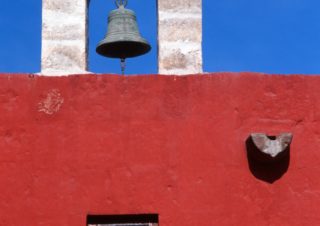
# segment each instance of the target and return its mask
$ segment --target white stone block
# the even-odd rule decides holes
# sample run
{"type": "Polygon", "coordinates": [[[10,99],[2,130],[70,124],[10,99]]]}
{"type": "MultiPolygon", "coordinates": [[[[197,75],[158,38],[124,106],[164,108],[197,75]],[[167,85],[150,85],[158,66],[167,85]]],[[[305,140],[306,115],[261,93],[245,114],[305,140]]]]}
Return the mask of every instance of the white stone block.
{"type": "Polygon", "coordinates": [[[88,38],[87,29],[88,31],[87,14],[88,4],[87,0],[43,0],[42,19],[42,43],[41,66],[41,74],[50,76],[52,75],[59,76],[73,74],[80,74],[87,73],[88,63],[88,38]]]}
{"type": "Polygon", "coordinates": [[[182,75],[202,73],[202,4],[201,0],[158,0],[158,51],[159,49],[158,58],[158,66],[160,74],[175,75],[182,75]]]}

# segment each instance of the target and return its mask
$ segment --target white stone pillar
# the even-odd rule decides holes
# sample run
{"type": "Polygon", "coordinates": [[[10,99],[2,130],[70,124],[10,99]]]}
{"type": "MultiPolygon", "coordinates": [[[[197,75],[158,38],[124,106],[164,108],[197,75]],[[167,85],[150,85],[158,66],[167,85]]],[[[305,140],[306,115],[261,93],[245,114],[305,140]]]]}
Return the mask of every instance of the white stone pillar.
{"type": "Polygon", "coordinates": [[[41,68],[41,75],[62,75],[87,73],[88,63],[88,45],[87,31],[88,27],[87,18],[88,0],[42,0],[43,7],[42,12],[42,45],[41,68]]]}
{"type": "Polygon", "coordinates": [[[158,68],[160,74],[178,75],[202,73],[202,0],[158,0],[158,68]]]}

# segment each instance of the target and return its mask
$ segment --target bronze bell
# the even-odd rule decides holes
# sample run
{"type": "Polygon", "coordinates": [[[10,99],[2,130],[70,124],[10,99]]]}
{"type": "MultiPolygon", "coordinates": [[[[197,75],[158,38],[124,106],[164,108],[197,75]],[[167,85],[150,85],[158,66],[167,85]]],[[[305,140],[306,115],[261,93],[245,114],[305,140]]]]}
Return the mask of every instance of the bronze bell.
{"type": "Polygon", "coordinates": [[[141,37],[136,20],[136,16],[133,11],[125,8],[127,4],[127,0],[116,0],[116,5],[119,7],[111,12],[108,17],[108,30],[106,36],[98,45],[96,49],[97,53],[103,56],[113,58],[117,58],[121,59],[122,73],[124,70],[124,63],[125,59],[142,55],[150,51],[152,46],[148,43],[145,39],[141,37]]]}

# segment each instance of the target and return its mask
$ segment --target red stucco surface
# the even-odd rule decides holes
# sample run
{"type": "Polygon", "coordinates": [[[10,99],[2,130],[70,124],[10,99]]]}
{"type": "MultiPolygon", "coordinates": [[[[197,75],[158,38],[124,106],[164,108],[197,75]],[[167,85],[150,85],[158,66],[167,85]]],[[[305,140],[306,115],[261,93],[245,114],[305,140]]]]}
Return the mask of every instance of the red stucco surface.
{"type": "Polygon", "coordinates": [[[11,226],[23,225],[30,226],[86,226],[86,214],[158,213],[161,226],[228,225],[249,226],[320,225],[320,81],[320,77],[310,76],[282,76],[245,73],[222,73],[184,77],[148,76],[126,77],[110,75],[88,75],[50,78],[27,75],[1,74],[0,82],[0,225],[11,226]],[[251,132],[265,132],[272,135],[281,132],[290,132],[294,133],[288,170],[281,178],[271,183],[255,177],[249,168],[246,152],[245,141],[251,132]]]}

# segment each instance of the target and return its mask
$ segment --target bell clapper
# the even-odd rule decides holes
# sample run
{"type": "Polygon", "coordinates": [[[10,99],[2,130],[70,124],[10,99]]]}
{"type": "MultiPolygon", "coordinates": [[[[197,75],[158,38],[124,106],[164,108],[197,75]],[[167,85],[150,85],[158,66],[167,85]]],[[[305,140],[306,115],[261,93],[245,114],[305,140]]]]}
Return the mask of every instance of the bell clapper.
{"type": "Polygon", "coordinates": [[[121,63],[120,61],[122,75],[126,74],[125,73],[126,64],[125,63],[125,59],[123,58],[121,58],[121,63]]]}

